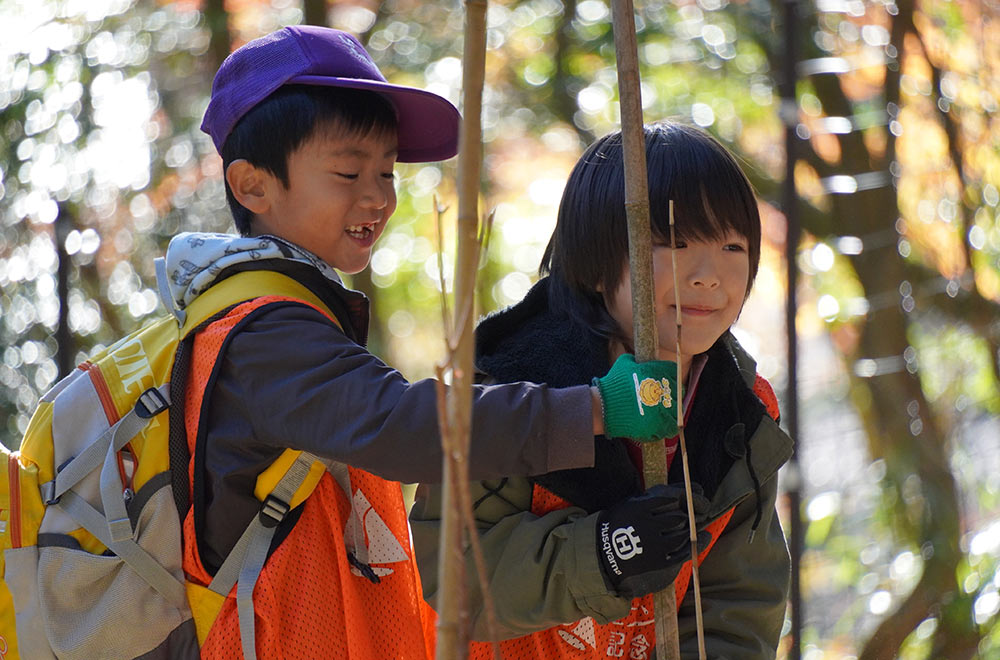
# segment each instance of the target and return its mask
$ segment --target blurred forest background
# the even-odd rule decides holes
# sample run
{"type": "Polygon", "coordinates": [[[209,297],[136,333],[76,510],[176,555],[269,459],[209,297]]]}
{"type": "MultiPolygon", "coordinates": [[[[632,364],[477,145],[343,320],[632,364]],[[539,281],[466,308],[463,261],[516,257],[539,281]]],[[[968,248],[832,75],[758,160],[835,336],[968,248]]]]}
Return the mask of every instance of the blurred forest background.
{"type": "MultiPolygon", "coordinates": [[[[650,0],[636,3],[646,120],[670,117],[704,126],[737,153],[760,194],[765,227],[762,271],[737,331],[779,393],[785,391],[785,224],[780,192],[785,170],[785,128],[795,130],[794,176],[803,235],[794,253],[799,276],[799,469],[782,474],[787,490],[801,488],[805,546],[800,568],[803,599],[802,657],[812,660],[843,658],[999,658],[1000,652],[1000,142],[1000,3],[996,0],[650,0]],[[785,9],[790,2],[799,17],[797,84],[782,87],[785,9]]],[[[159,313],[152,262],[178,230],[232,231],[220,176],[221,162],[199,127],[215,69],[232,48],[288,23],[326,24],[356,33],[391,81],[429,88],[459,101],[463,8],[460,1],[375,0],[0,0],[0,441],[15,448],[41,393],[90,352],[159,313]]],[[[509,0],[490,2],[484,127],[486,143],[483,201],[497,215],[479,287],[480,314],[516,302],[534,281],[568,170],[589,141],[618,126],[618,106],[610,14],[607,0],[509,0]]],[[[398,166],[399,210],[374,252],[371,268],[351,281],[375,301],[371,349],[412,378],[428,376],[443,354],[434,195],[446,206],[446,234],[453,233],[455,160],[445,164],[398,166]]],[[[445,235],[445,281],[451,282],[452,236],[445,235]]],[[[780,657],[800,657],[787,636],[780,657]]]]}

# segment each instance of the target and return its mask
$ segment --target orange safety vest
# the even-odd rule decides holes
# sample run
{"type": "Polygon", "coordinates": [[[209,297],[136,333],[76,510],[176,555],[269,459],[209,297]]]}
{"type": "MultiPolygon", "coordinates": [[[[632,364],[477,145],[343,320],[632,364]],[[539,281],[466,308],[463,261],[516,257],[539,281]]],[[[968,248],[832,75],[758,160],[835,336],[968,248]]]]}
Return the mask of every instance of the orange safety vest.
{"type": "MultiPolygon", "coordinates": [[[[345,466],[344,478],[336,479],[326,471],[310,496],[304,501],[302,513],[292,530],[268,559],[258,579],[253,596],[257,655],[262,658],[327,658],[337,660],[430,660],[434,655],[433,613],[422,597],[422,590],[409,538],[408,523],[400,486],[358,469],[345,466]],[[365,558],[379,580],[378,584],[363,575],[348,561],[348,549],[365,558]]],[[[226,338],[247,315],[265,305],[291,299],[278,296],[264,296],[238,305],[195,337],[186,397],[186,432],[190,452],[189,483],[194,483],[194,459],[202,399],[226,338]]],[[[235,585],[208,630],[198,630],[202,658],[242,658],[235,585]]],[[[190,582],[205,586],[212,581],[201,561],[195,536],[194,511],[190,506],[183,524],[183,568],[190,582]]],[[[312,306],[335,322],[327,311],[304,301],[295,301],[312,306]]]]}
{"type": "MultiPolygon", "coordinates": [[[[633,600],[629,615],[602,626],[591,617],[498,643],[503,660],[544,658],[548,660],[565,659],[569,660],[619,658],[634,660],[648,660],[655,642],[654,596],[650,594],[633,600]]],[[[570,502],[535,483],[532,495],[531,513],[539,515],[572,506],[570,502]]],[[[735,507],[730,509],[706,527],[712,538],[698,556],[699,566],[703,563],[733,515],[735,507]]],[[[775,420],[778,416],[777,400],[768,382],[758,375],[753,390],[765,405],[768,413],[775,420]]],[[[677,606],[681,605],[688,589],[692,573],[691,559],[682,565],[674,584],[677,606]]],[[[472,642],[469,648],[469,660],[492,660],[494,656],[492,643],[472,642]]]]}

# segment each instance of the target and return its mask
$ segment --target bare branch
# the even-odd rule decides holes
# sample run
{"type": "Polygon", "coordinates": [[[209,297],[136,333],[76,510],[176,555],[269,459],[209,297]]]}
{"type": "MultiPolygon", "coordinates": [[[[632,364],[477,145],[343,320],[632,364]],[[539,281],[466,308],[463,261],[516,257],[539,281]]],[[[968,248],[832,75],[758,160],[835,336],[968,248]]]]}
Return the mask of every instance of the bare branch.
{"type": "MultiPolygon", "coordinates": [[[[652,244],[644,133],[634,11],[632,0],[612,0],[612,14],[621,114],[625,185],[625,202],[628,236],[635,358],[640,362],[656,360],[658,335],[654,310],[654,285],[652,263],[652,244]]],[[[669,586],[654,595],[656,647],[657,657],[667,660],[680,659],[675,589],[669,586]]],[[[667,482],[664,442],[649,442],[642,445],[643,474],[646,488],[667,482]]],[[[696,528],[691,501],[690,474],[685,470],[685,489],[688,494],[689,524],[692,530],[696,528]]],[[[699,658],[705,659],[703,627],[698,626],[699,658]]],[[[697,554],[692,555],[692,570],[697,571],[697,554]]],[[[678,385],[682,378],[678,364],[678,385]]],[[[696,617],[697,623],[701,622],[700,612],[696,617]]],[[[696,598],[696,610],[701,600],[696,598]]],[[[696,539],[691,548],[696,550],[696,539]]]]}
{"type": "Polygon", "coordinates": [[[677,266],[677,248],[674,212],[674,203],[671,198],[668,211],[669,218],[672,278],[674,289],[674,305],[676,312],[676,341],[677,375],[677,407],[678,439],[681,457],[689,525],[689,534],[693,589],[695,602],[696,627],[699,658],[703,660],[706,656],[698,561],[697,525],[693,505],[693,497],[685,431],[684,414],[684,397],[681,343],[682,327],[682,305],[678,283],[677,266]]]}
{"type": "Polygon", "coordinates": [[[858,656],[858,660],[892,660],[898,657],[899,649],[906,638],[920,623],[931,614],[932,607],[937,603],[937,594],[954,587],[952,569],[950,585],[948,572],[942,567],[937,570],[927,570],[909,595],[896,611],[882,622],[871,636],[858,656]]]}
{"type": "Polygon", "coordinates": [[[438,568],[441,587],[438,600],[438,636],[436,654],[438,660],[460,660],[468,655],[468,647],[465,629],[468,617],[463,596],[465,583],[462,534],[464,522],[472,513],[462,509],[469,506],[467,491],[462,495],[463,486],[467,487],[468,473],[467,457],[471,426],[472,388],[474,363],[472,319],[479,257],[480,253],[478,204],[482,157],[482,100],[485,76],[487,0],[465,0],[466,18],[463,57],[463,118],[459,135],[457,245],[454,285],[456,318],[449,344],[448,363],[451,367],[452,383],[442,408],[441,427],[447,427],[451,449],[444,454],[443,507],[438,568]]]}
{"type": "Polygon", "coordinates": [[[445,209],[439,203],[435,193],[433,200],[438,241],[437,258],[438,273],[440,292],[440,301],[442,316],[442,327],[449,355],[455,349],[452,336],[451,316],[448,303],[446,288],[446,280],[444,272],[444,234],[442,218],[445,209]]]}

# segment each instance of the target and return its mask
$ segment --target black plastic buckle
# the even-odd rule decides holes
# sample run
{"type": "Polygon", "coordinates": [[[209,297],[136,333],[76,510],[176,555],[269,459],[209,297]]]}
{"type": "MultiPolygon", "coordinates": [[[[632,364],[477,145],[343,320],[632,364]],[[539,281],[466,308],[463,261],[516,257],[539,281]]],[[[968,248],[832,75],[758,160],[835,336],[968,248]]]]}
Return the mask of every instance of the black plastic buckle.
{"type": "Polygon", "coordinates": [[[347,556],[350,564],[360,572],[362,576],[374,584],[379,584],[381,580],[369,564],[360,561],[353,552],[348,551],[347,556]]]}
{"type": "Polygon", "coordinates": [[[56,480],[54,479],[39,486],[42,500],[47,506],[57,504],[61,498],[56,496],[56,480]]]}
{"type": "Polygon", "coordinates": [[[159,390],[155,388],[149,388],[140,396],[135,405],[134,409],[136,413],[140,418],[147,419],[151,418],[169,408],[169,402],[159,390]]]}
{"type": "Polygon", "coordinates": [[[268,495],[262,505],[259,515],[262,525],[267,528],[271,528],[277,526],[284,518],[290,509],[289,504],[272,495],[268,495]]]}

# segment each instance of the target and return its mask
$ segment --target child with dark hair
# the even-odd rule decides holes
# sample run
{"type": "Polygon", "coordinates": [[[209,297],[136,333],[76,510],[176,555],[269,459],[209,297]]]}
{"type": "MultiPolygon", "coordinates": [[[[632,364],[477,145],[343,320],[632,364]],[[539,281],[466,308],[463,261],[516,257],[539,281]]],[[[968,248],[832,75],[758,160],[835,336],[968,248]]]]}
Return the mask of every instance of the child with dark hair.
{"type": "MultiPolygon", "coordinates": [[[[752,287],[760,259],[761,221],[752,188],[732,156],[716,141],[696,128],[665,122],[644,127],[652,225],[656,323],[660,359],[676,361],[676,305],[682,312],[681,362],[688,448],[697,522],[701,590],[708,658],[759,660],[775,656],[785,611],[790,562],[775,508],[778,468],[790,457],[792,442],[778,426],[774,393],[730,331],[752,287]],[[669,201],[675,208],[676,250],[670,248],[669,201]],[[677,283],[671,269],[676,257],[677,283]]],[[[593,468],[559,470],[528,478],[508,477],[471,484],[504,658],[649,658],[655,645],[653,593],[668,587],[676,590],[682,657],[697,657],[693,596],[689,592],[691,543],[677,437],[666,439],[669,483],[643,492],[641,447],[625,438],[598,444],[593,468]]],[[[566,184],[555,230],[542,260],[541,279],[520,303],[487,318],[477,327],[477,367],[490,382],[530,381],[560,387],[590,382],[632,346],[632,320],[621,135],[613,132],[594,143],[580,158],[566,184]]],[[[440,510],[440,489],[421,485],[410,520],[426,597],[433,604],[437,590],[436,557],[440,510]]],[[[471,639],[488,640],[479,582],[470,576],[471,639]]],[[[472,642],[470,658],[492,658],[490,644],[472,642]]]]}
{"type": "MultiPolygon", "coordinates": [[[[161,273],[163,298],[181,323],[191,309],[212,298],[214,285],[231,277],[247,288],[245,301],[212,318],[196,331],[185,391],[170,412],[181,410],[179,431],[190,449],[190,501],[184,521],[184,570],[189,580],[217,594],[196,604],[201,657],[290,657],[427,659],[432,653],[433,640],[410,547],[405,510],[398,482],[440,479],[441,461],[434,381],[410,382],[365,350],[369,304],[362,294],[344,288],[337,273],[362,271],[396,206],[394,163],[443,160],[456,154],[459,114],[448,100],[422,90],[388,84],[358,40],[344,32],[318,27],[288,27],[244,45],[225,60],[216,76],[203,124],[223,158],[227,196],[240,236],[185,233],[172,239],[161,273]],[[274,529],[255,588],[244,594],[230,569],[232,555],[254,556],[243,540],[253,525],[274,529]],[[303,503],[264,487],[285,472],[289,450],[308,452],[319,461],[305,464],[315,488],[303,503]]],[[[664,409],[637,410],[631,384],[633,376],[664,378],[672,371],[668,364],[637,365],[623,357],[594,388],[588,383],[561,389],[524,383],[474,389],[470,471],[478,478],[592,466],[596,438],[607,428],[638,439],[651,439],[676,426],[676,415],[664,409]]],[[[174,648],[191,643],[179,628],[174,648]]]]}

